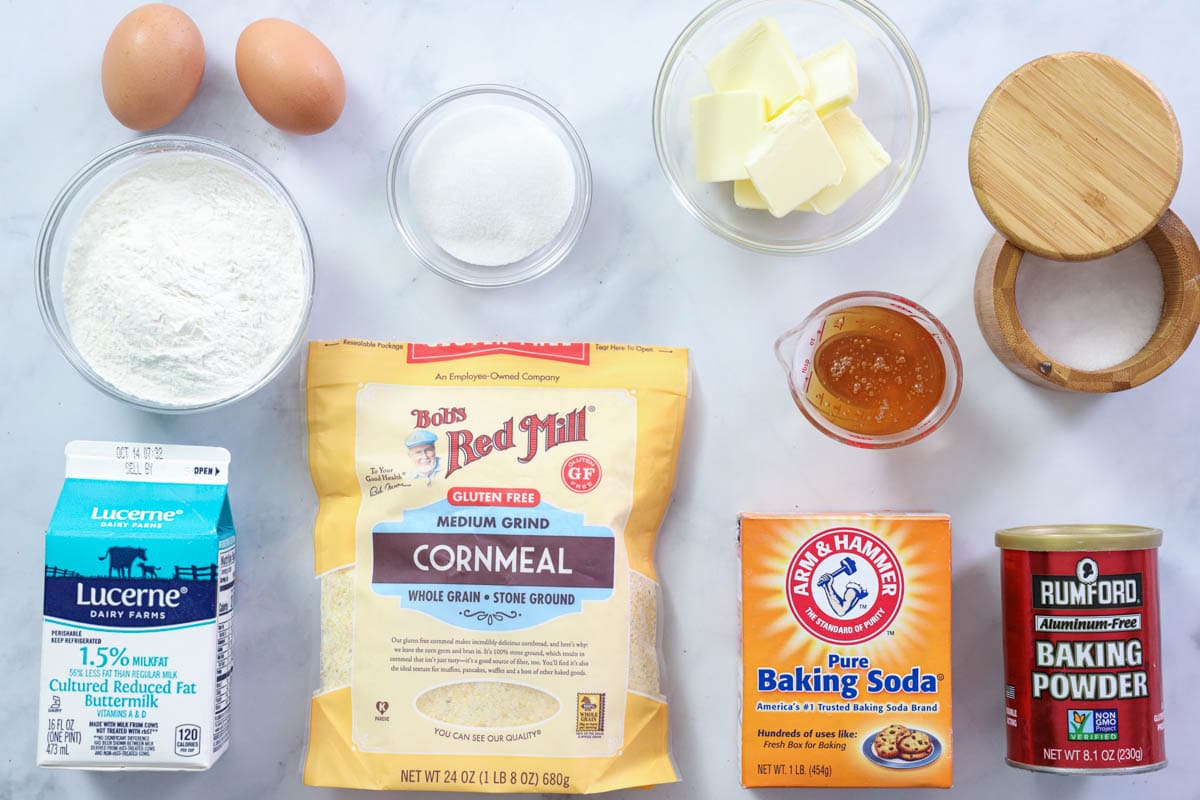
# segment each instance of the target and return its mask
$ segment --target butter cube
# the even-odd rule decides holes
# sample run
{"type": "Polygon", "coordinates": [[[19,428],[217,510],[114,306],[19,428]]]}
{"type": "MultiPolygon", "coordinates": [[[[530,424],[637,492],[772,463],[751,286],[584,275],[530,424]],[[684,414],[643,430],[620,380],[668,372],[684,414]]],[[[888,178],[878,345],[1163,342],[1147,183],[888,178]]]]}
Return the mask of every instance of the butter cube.
{"type": "Polygon", "coordinates": [[[766,121],[765,105],[762,95],[753,91],[734,91],[696,96],[691,99],[690,110],[697,179],[703,182],[729,181],[747,178],[745,165],[749,152],[759,139],[766,121]]]}
{"type": "MultiPolygon", "coordinates": [[[[734,181],[734,200],[736,205],[741,208],[751,210],[767,210],[767,204],[759,194],[749,179],[734,181]]],[[[795,210],[806,212],[814,211],[808,202],[802,204],[795,210]]]]}
{"type": "Polygon", "coordinates": [[[746,167],[753,186],[774,216],[783,217],[824,189],[839,184],[847,168],[811,103],[799,99],[777,117],[767,123],[759,142],[750,153],[746,167]]]}
{"type": "Polygon", "coordinates": [[[708,76],[716,92],[751,90],[760,92],[766,99],[768,117],[773,117],[797,97],[804,96],[809,87],[808,78],[774,19],[760,18],[722,49],[706,66],[708,76]]]}
{"type": "Polygon", "coordinates": [[[804,96],[813,104],[821,117],[855,101],[858,96],[858,78],[855,52],[849,43],[844,40],[833,46],[807,56],[800,62],[810,82],[808,93],[804,96]]]}
{"type": "Polygon", "coordinates": [[[766,203],[759,194],[749,179],[739,180],[734,182],[734,201],[737,206],[744,209],[759,210],[767,210],[766,203]]]}
{"type": "Polygon", "coordinates": [[[852,110],[843,107],[823,119],[823,124],[845,166],[845,174],[839,184],[825,188],[809,200],[812,209],[823,215],[830,214],[840,207],[855,193],[883,171],[892,162],[889,155],[852,110]]]}

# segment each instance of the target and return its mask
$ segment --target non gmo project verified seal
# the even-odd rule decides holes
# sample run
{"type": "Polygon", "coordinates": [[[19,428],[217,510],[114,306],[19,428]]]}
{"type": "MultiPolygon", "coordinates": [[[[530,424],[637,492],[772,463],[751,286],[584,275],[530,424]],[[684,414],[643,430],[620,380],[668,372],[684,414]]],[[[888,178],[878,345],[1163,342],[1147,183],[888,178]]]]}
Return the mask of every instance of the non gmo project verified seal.
{"type": "Polygon", "coordinates": [[[1118,736],[1118,713],[1116,709],[1068,709],[1067,713],[1068,733],[1068,739],[1072,741],[1095,741],[1116,740],[1118,736]]]}

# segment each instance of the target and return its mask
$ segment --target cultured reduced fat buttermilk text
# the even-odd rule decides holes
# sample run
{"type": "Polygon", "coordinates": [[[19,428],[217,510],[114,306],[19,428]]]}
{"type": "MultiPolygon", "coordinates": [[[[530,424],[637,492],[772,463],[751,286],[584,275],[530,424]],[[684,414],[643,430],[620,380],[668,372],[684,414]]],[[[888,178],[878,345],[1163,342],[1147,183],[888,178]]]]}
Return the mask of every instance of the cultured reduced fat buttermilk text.
{"type": "Polygon", "coordinates": [[[71,442],[67,447],[66,479],[46,533],[38,755],[40,766],[86,769],[199,770],[211,766],[229,744],[231,704],[234,533],[226,492],[229,453],[222,448],[111,442],[71,442]]]}

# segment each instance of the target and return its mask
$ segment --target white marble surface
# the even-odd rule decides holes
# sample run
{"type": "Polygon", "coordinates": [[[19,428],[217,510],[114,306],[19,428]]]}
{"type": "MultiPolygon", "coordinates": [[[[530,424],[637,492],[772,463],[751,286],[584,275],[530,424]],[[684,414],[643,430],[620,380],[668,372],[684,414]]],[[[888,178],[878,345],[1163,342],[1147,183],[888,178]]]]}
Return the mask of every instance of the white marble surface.
{"type": "MultiPolygon", "coordinates": [[[[1200,144],[1200,84],[1195,79],[1197,6],[1187,0],[1166,0],[1141,7],[1119,0],[1057,0],[1053,3],[883,0],[925,65],[935,112],[929,156],[911,194],[894,218],[862,243],[816,259],[784,260],[743,253],[705,231],[677,206],[655,162],[650,127],[651,96],[660,60],[702,0],[574,2],[208,2],[180,0],[205,35],[209,66],[199,98],[168,130],[213,136],[265,162],[291,188],[311,228],[320,272],[311,337],[591,339],[684,345],[693,348],[696,380],[675,504],[663,531],[659,558],[666,589],[665,650],[673,686],[673,748],[685,781],[651,794],[665,799],[738,797],[734,517],[741,510],[920,508],[948,511],[955,521],[955,798],[1200,797],[1200,691],[1200,546],[1194,530],[1200,499],[1195,396],[1200,388],[1200,346],[1152,384],[1125,394],[1097,399],[1044,392],[1013,377],[988,352],[973,320],[971,289],[976,260],[990,233],[971,196],[966,173],[967,138],[976,113],[993,84],[1025,60],[1054,50],[1095,49],[1123,58],[1151,76],[1174,102],[1189,153],[1200,144]],[[1004,766],[997,561],[990,535],[1000,525],[1073,520],[1128,521],[1163,526],[1162,585],[1169,768],[1129,778],[1056,778],[1004,766]],[[560,106],[589,147],[596,183],[592,216],[578,248],[556,272],[530,286],[488,293],[457,288],[423,269],[406,251],[388,216],[383,189],[387,152],[408,115],[437,93],[463,84],[496,81],[527,87],[560,106]],[[831,295],[869,287],[906,294],[938,313],[957,338],[965,360],[965,388],[955,417],[932,439],[893,453],[853,451],[817,434],[792,406],[770,348],[775,336],[831,295]],[[344,118],[330,133],[309,139],[280,134],[257,117],[241,95],[232,68],[234,42],[245,23],[271,14],[291,18],[315,30],[341,60],[350,89],[344,118]]],[[[107,114],[99,88],[99,60],[108,32],[133,2],[16,2],[0,1],[0,319],[3,326],[0,462],[7,554],[0,564],[5,643],[0,649],[0,798],[351,798],[354,793],[302,788],[300,777],[309,696],[316,683],[318,595],[311,573],[310,527],[316,504],[304,461],[301,366],[297,359],[270,388],[234,408],[192,417],[159,417],[124,407],[93,390],[60,358],[37,315],[31,263],[40,220],[57,190],[86,159],[132,136],[107,114]],[[231,487],[240,545],[233,748],[205,775],[41,772],[34,765],[42,535],[60,485],[65,440],[110,437],[227,445],[234,453],[231,487]]],[[[1174,206],[1184,219],[1200,226],[1200,171],[1191,160],[1174,206]]],[[[911,790],[897,797],[948,796],[911,790]]]]}

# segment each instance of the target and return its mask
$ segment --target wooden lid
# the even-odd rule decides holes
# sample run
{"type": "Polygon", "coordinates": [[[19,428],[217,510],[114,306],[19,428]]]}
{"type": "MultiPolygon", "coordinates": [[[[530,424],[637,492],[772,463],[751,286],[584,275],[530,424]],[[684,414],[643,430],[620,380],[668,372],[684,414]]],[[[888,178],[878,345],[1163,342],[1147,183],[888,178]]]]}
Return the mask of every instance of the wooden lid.
{"type": "Polygon", "coordinates": [[[981,208],[994,227],[1020,248],[1054,260],[1089,261],[1117,251],[1144,237],[1165,213],[1176,191],[1182,170],[1182,144],[1178,124],[1170,105],[1153,84],[1126,64],[1101,54],[1078,52],[1045,56],[1024,65],[1004,79],[984,104],[971,137],[969,156],[970,180],[981,208]]]}

